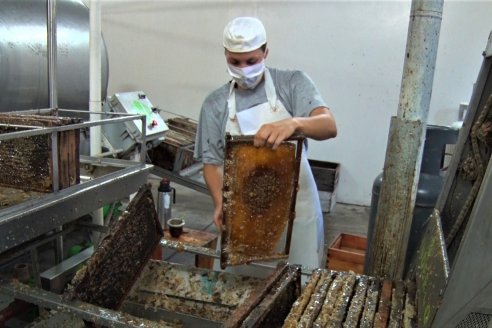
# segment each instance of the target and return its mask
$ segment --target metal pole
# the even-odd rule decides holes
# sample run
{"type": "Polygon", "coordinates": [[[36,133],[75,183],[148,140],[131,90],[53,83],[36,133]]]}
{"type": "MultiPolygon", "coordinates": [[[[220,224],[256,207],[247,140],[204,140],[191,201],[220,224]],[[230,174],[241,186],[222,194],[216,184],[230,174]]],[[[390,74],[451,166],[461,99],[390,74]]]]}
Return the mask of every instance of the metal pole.
{"type": "Polygon", "coordinates": [[[47,0],[47,34],[48,50],[47,48],[48,56],[48,76],[49,96],[50,108],[57,109],[58,105],[57,88],[57,69],[56,65],[57,59],[57,35],[56,12],[56,0],[47,0]]]}
{"type": "MultiPolygon", "coordinates": [[[[89,42],[90,54],[90,100],[89,104],[90,116],[91,121],[100,120],[101,104],[101,5],[99,0],[90,0],[90,38],[89,42]]],[[[90,128],[90,152],[91,156],[98,156],[101,152],[101,126],[94,126],[90,128]]]]}
{"type": "MultiPolygon", "coordinates": [[[[89,103],[90,119],[92,121],[96,121],[101,119],[100,113],[102,108],[101,103],[101,5],[99,0],[90,0],[90,38],[89,42],[90,54],[90,99],[89,103]]],[[[101,155],[101,148],[102,144],[101,140],[101,125],[90,127],[90,155],[94,157],[101,155]]],[[[92,212],[92,222],[100,226],[104,225],[103,208],[99,208],[92,212]]],[[[96,244],[99,242],[100,236],[99,232],[93,231],[93,243],[96,244]]]]}
{"type": "MultiPolygon", "coordinates": [[[[55,109],[55,113],[57,113],[58,106],[57,85],[57,34],[56,11],[56,0],[47,0],[47,42],[48,64],[48,78],[49,100],[49,107],[55,109]]],[[[52,175],[53,191],[58,191],[59,189],[58,147],[58,132],[53,132],[51,136],[52,152],[52,175]]],[[[56,239],[55,260],[57,264],[63,261],[63,237],[61,236],[56,239]]],[[[56,231],[62,231],[62,227],[58,227],[56,231]]]]}
{"type": "Polygon", "coordinates": [[[404,274],[405,259],[415,203],[425,131],[431,95],[438,44],[442,16],[443,0],[413,0],[412,4],[406,49],[399,104],[397,117],[392,117],[386,154],[382,184],[373,234],[371,249],[365,270],[366,274],[394,279],[401,279],[404,274]]]}

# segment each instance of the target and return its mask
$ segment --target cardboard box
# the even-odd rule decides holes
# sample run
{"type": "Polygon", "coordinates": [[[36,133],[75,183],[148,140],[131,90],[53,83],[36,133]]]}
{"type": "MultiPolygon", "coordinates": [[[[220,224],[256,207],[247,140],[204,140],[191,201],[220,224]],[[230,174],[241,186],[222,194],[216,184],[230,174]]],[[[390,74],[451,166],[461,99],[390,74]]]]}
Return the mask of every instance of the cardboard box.
{"type": "Polygon", "coordinates": [[[328,249],[327,268],[332,270],[341,271],[354,271],[352,272],[363,274],[364,268],[365,254],[367,246],[367,238],[363,236],[341,233],[335,239],[328,249]]]}

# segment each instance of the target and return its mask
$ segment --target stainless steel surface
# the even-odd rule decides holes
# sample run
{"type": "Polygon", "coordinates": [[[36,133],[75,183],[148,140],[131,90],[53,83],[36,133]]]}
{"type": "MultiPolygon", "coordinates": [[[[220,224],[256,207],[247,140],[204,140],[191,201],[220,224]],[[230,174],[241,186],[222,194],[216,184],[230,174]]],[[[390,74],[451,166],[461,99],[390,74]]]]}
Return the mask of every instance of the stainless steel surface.
{"type": "Polygon", "coordinates": [[[184,327],[216,328],[220,328],[223,327],[222,323],[214,321],[196,317],[191,315],[188,315],[173,311],[169,311],[161,308],[153,308],[136,303],[135,302],[127,301],[122,305],[122,310],[132,315],[145,318],[150,320],[157,321],[164,319],[173,322],[178,322],[182,323],[184,327]]]}
{"type": "MultiPolygon", "coordinates": [[[[291,305],[299,295],[300,287],[300,272],[297,266],[280,265],[269,275],[265,279],[238,275],[232,273],[212,271],[201,268],[194,268],[158,261],[150,261],[146,266],[126,299],[127,302],[132,302],[130,311],[135,315],[147,317],[144,313],[145,308],[153,310],[164,309],[158,313],[150,313],[152,319],[179,320],[183,319],[184,327],[194,327],[211,326],[211,321],[222,323],[221,327],[280,327],[291,305]]],[[[127,304],[122,309],[127,312],[127,304]]]]}
{"type": "Polygon", "coordinates": [[[135,115],[142,115],[146,118],[142,123],[138,121],[129,121],[119,124],[114,124],[102,126],[102,133],[112,149],[118,149],[122,151],[117,155],[122,159],[135,149],[135,147],[145,134],[145,144],[149,149],[159,144],[164,140],[165,132],[169,130],[166,124],[143,91],[127,92],[117,93],[110,97],[105,104],[104,111],[110,113],[121,113],[135,115]]]}
{"type": "MultiPolygon", "coordinates": [[[[112,113],[110,114],[116,116],[122,116],[117,118],[103,119],[98,121],[94,121],[81,123],[49,128],[32,127],[31,126],[32,130],[21,131],[8,133],[0,134],[0,140],[6,140],[23,137],[33,136],[38,135],[45,134],[58,131],[64,131],[95,126],[98,125],[114,124],[131,120],[142,120],[142,124],[146,123],[145,122],[145,116],[141,115],[122,114],[112,113]]],[[[70,113],[77,113],[81,111],[63,110],[58,110],[70,113]]],[[[146,135],[144,130],[141,137],[145,140],[146,135]]],[[[21,114],[24,112],[12,112],[11,113],[21,114]]],[[[35,114],[36,112],[29,111],[29,113],[35,114]]],[[[7,126],[6,124],[0,124],[0,126],[7,126]]]]}
{"type": "Polygon", "coordinates": [[[464,234],[465,228],[469,220],[471,211],[484,176],[487,164],[490,160],[490,145],[487,126],[490,122],[490,114],[492,110],[492,58],[484,58],[471,98],[465,120],[462,126],[453,158],[449,166],[448,177],[444,186],[436,207],[440,212],[447,244],[449,260],[453,263],[464,234]]]}
{"type": "MultiPolygon", "coordinates": [[[[47,2],[36,0],[3,0],[0,7],[0,51],[2,55],[0,59],[0,112],[49,107],[48,73],[47,50],[47,2]]],[[[87,109],[89,101],[89,13],[88,9],[81,0],[56,0],[57,36],[57,55],[56,59],[57,71],[57,90],[58,106],[63,108],[80,109],[87,109]]],[[[102,40],[102,80],[101,87],[102,97],[105,98],[108,81],[108,60],[105,46],[102,40]]]]}
{"type": "MultiPolygon", "coordinates": [[[[163,238],[160,242],[160,246],[166,248],[176,250],[181,252],[182,251],[194,254],[199,255],[207,256],[216,259],[220,259],[221,253],[217,250],[205,247],[197,246],[163,238]]],[[[259,262],[252,262],[247,265],[249,265],[269,269],[274,270],[277,268],[271,264],[267,264],[259,262]]],[[[301,267],[301,274],[310,276],[315,268],[301,267]]]]}
{"type": "Polygon", "coordinates": [[[57,0],[47,0],[47,37],[48,71],[48,80],[49,102],[49,108],[58,108],[57,81],[57,76],[58,72],[57,67],[57,18],[56,13],[57,5],[57,0]]]}
{"type": "Polygon", "coordinates": [[[200,176],[183,176],[178,172],[174,172],[162,168],[155,165],[152,169],[152,174],[161,177],[169,177],[171,181],[173,181],[183,186],[187,187],[205,194],[209,194],[209,191],[202,177],[200,176]]]}
{"type": "Polygon", "coordinates": [[[121,327],[146,327],[150,328],[159,327],[174,327],[172,324],[168,325],[162,322],[159,323],[135,317],[124,313],[103,308],[86,303],[61,299],[60,295],[37,288],[32,288],[24,284],[10,282],[4,279],[0,279],[0,292],[14,297],[40,306],[46,308],[73,314],[85,320],[106,326],[118,328],[121,327]]]}
{"type": "Polygon", "coordinates": [[[474,205],[459,249],[452,267],[450,278],[443,295],[443,299],[432,327],[454,327],[471,313],[492,314],[492,267],[489,263],[492,263],[492,221],[490,217],[492,209],[492,161],[490,161],[474,205]]]}
{"type": "Polygon", "coordinates": [[[51,291],[55,293],[62,293],[66,285],[72,278],[75,273],[80,267],[92,254],[94,250],[94,246],[92,246],[85,249],[79,253],[75,255],[70,257],[64,261],[53,267],[45,271],[40,274],[41,282],[41,286],[46,290],[51,291]]]}
{"type": "Polygon", "coordinates": [[[127,167],[83,183],[47,195],[43,197],[13,206],[0,211],[0,230],[4,232],[4,238],[0,238],[0,253],[50,231],[55,228],[82,216],[103,205],[125,197],[136,191],[142,184],[146,183],[149,170],[153,166],[134,162],[125,161],[127,167]]]}
{"type": "Polygon", "coordinates": [[[40,319],[26,326],[26,328],[62,328],[66,327],[75,328],[87,328],[83,320],[73,315],[61,312],[55,312],[57,313],[52,313],[46,318],[40,319]]]}
{"type": "Polygon", "coordinates": [[[194,254],[207,256],[212,258],[219,259],[220,257],[220,252],[214,249],[184,243],[177,241],[167,239],[163,239],[160,241],[160,245],[165,248],[173,249],[175,250],[188,252],[194,254]]]}
{"type": "MultiPolygon", "coordinates": [[[[49,106],[51,108],[58,108],[57,77],[58,73],[57,66],[57,37],[56,0],[47,0],[47,30],[48,76],[49,106]]],[[[52,175],[53,191],[57,191],[59,188],[59,169],[58,152],[52,152],[52,157],[53,173],[52,175]]],[[[63,236],[61,235],[56,239],[55,256],[56,262],[59,263],[63,261],[63,236]]],[[[51,139],[52,149],[58,149],[58,136],[56,132],[51,133],[51,139]]],[[[57,230],[62,232],[62,227],[58,227],[57,230]]]]}
{"type": "Polygon", "coordinates": [[[157,213],[159,221],[164,230],[168,229],[167,228],[167,221],[172,218],[172,205],[175,201],[176,196],[175,189],[171,187],[170,182],[168,178],[163,178],[160,183],[158,188],[157,195],[157,213]]]}
{"type": "MultiPolygon", "coordinates": [[[[82,157],[81,163],[85,165],[94,166],[103,168],[114,167],[109,174],[51,194],[4,209],[0,211],[0,225],[5,233],[5,237],[0,242],[0,252],[3,252],[22,243],[39,236],[61,225],[88,213],[95,208],[117,199],[125,197],[135,191],[138,187],[146,182],[148,172],[152,166],[130,161],[82,157]]],[[[11,139],[17,137],[44,134],[59,131],[85,127],[100,124],[109,124],[113,122],[121,122],[135,119],[136,115],[123,117],[95,122],[84,123],[54,128],[38,129],[20,132],[1,134],[0,138],[11,139]]]]}
{"type": "MultiPolygon", "coordinates": [[[[490,115],[492,91],[492,60],[484,54],[484,58],[470,102],[469,108],[454,151],[454,155],[449,166],[446,182],[437,203],[436,208],[440,215],[447,244],[447,252],[451,266],[449,280],[440,293],[442,298],[431,327],[486,327],[492,313],[492,269],[490,265],[492,258],[490,251],[492,247],[492,222],[489,217],[492,210],[492,161],[490,161],[490,115]],[[479,324],[473,318],[488,318],[484,323],[479,324]]],[[[432,315],[428,310],[425,314],[432,315]]],[[[436,283],[443,285],[444,281],[436,283]]],[[[490,46],[490,38],[487,46],[490,46]]]]}

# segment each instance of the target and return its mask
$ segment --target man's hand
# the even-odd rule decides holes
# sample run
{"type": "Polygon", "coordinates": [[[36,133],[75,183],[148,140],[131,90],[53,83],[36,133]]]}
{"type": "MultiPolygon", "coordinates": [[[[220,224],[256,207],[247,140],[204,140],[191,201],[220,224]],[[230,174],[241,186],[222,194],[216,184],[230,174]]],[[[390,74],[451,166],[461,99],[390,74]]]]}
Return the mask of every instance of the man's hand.
{"type": "Polygon", "coordinates": [[[222,231],[222,218],[223,214],[221,206],[220,208],[215,208],[214,213],[214,223],[218,232],[221,233],[222,231]]]}
{"type": "Polygon", "coordinates": [[[325,107],[318,107],[312,110],[309,117],[295,117],[282,120],[275,122],[262,125],[255,135],[254,140],[254,145],[258,147],[265,146],[275,149],[284,141],[290,137],[295,133],[301,134],[305,137],[317,140],[324,140],[336,137],[337,133],[336,123],[329,109],[325,107]]]}
{"type": "Polygon", "coordinates": [[[214,218],[213,216],[214,223],[218,231],[221,232],[222,220],[222,194],[223,174],[223,170],[221,165],[204,164],[203,171],[204,178],[211,195],[213,201],[214,207],[214,218]]]}
{"type": "Polygon", "coordinates": [[[255,135],[254,140],[254,146],[259,147],[266,146],[275,149],[284,141],[290,137],[296,132],[297,126],[297,122],[296,118],[290,118],[279,121],[262,125],[255,135]]]}

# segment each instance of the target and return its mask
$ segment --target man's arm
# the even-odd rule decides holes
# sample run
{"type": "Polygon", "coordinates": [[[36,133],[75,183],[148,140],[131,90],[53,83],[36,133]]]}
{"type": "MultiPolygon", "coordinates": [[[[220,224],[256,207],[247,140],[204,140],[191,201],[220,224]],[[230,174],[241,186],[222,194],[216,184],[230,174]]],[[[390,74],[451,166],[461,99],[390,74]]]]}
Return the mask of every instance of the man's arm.
{"type": "Polygon", "coordinates": [[[223,197],[222,193],[223,183],[223,170],[222,165],[204,164],[203,170],[204,178],[211,195],[213,201],[214,207],[214,222],[216,227],[219,232],[221,231],[222,215],[222,207],[223,197]]]}
{"type": "Polygon", "coordinates": [[[309,117],[295,117],[286,119],[276,122],[262,125],[256,134],[254,140],[254,146],[268,146],[275,149],[279,146],[281,142],[291,137],[294,133],[298,133],[310,138],[317,140],[324,140],[336,137],[337,133],[336,123],[334,118],[329,109],[325,107],[318,107],[312,110],[309,117]]]}

